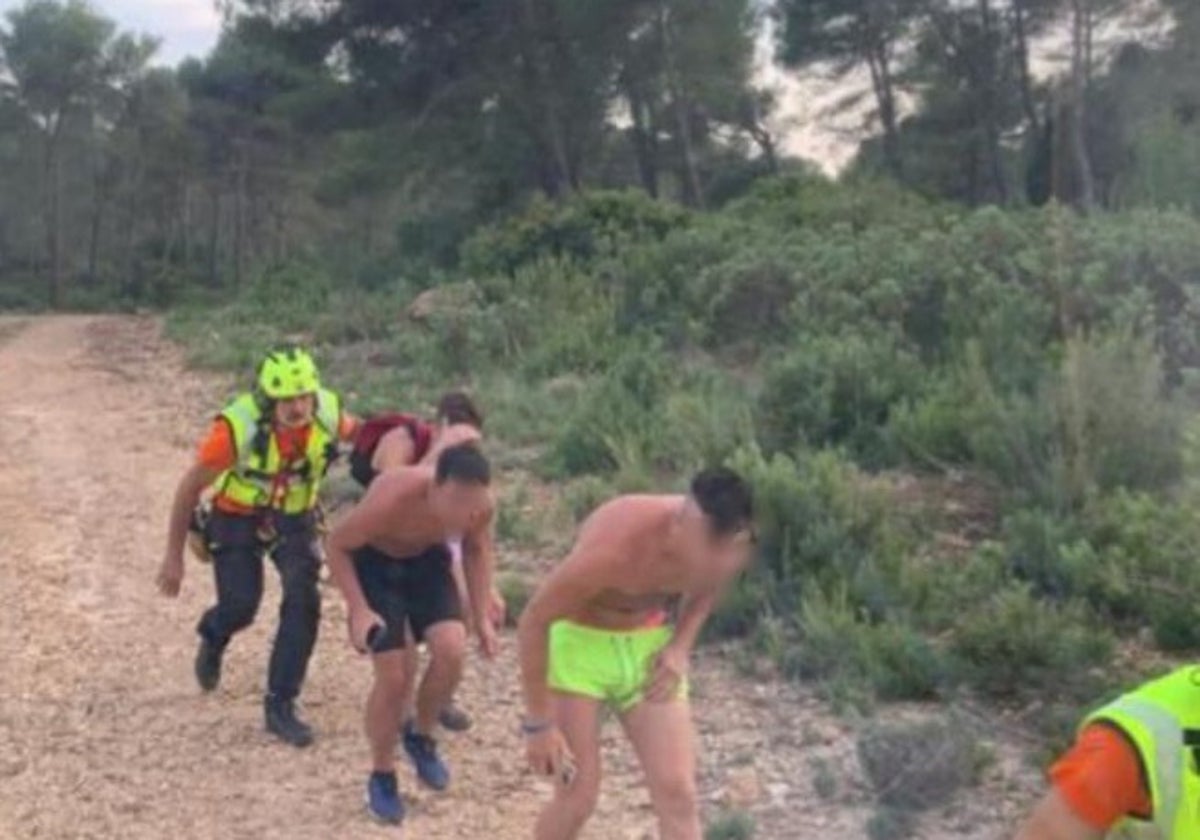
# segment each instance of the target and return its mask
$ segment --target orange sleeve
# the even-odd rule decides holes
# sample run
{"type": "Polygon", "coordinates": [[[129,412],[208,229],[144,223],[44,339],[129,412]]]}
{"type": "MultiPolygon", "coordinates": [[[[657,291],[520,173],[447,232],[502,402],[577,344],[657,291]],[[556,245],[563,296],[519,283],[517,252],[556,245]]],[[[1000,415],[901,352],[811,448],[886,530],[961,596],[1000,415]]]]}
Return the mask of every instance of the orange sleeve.
{"type": "Polygon", "coordinates": [[[203,466],[218,472],[223,472],[236,464],[236,451],[229,423],[223,419],[219,418],[213,422],[208,434],[200,445],[198,452],[198,460],[203,466]]]}
{"type": "Polygon", "coordinates": [[[1140,761],[1133,747],[1123,735],[1108,725],[1096,724],[1085,727],[1072,747],[1049,771],[1050,781],[1075,814],[1082,820],[1098,830],[1107,830],[1124,817],[1130,815],[1147,816],[1151,815],[1151,802],[1143,780],[1140,761]]]}

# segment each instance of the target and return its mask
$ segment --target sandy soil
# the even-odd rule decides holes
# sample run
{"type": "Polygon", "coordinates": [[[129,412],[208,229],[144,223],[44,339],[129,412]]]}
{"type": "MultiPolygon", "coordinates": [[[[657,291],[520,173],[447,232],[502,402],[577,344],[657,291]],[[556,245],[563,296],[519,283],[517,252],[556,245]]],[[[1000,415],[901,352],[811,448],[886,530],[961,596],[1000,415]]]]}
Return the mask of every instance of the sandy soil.
{"type": "MultiPolygon", "coordinates": [[[[278,597],[272,574],[258,623],[235,640],[227,657],[224,683],[214,695],[202,696],[191,677],[195,622],[213,592],[207,568],[191,563],[179,601],[162,600],[152,587],[170,495],[204,421],[225,394],[227,383],[188,372],[153,320],[127,317],[58,317],[6,322],[0,334],[0,756],[0,838],[361,838],[405,836],[425,840],[526,838],[546,788],[523,772],[515,726],[519,710],[511,638],[499,663],[471,667],[462,700],[478,719],[473,732],[443,739],[456,781],[442,796],[416,790],[409,767],[400,765],[412,812],[403,832],[370,824],[361,807],[366,758],[359,717],[370,668],[345,645],[340,600],[327,591],[322,631],[302,705],[320,740],[311,750],[297,751],[281,745],[262,732],[260,697],[278,597]]],[[[759,839],[863,837],[872,802],[853,757],[853,724],[834,718],[801,687],[740,679],[729,664],[711,653],[696,665],[696,706],[705,754],[701,783],[708,813],[733,804],[756,815],[759,839]],[[817,773],[835,780],[834,792],[813,783],[817,773]]],[[[927,817],[918,835],[925,838],[1000,838],[1037,783],[1016,753],[1003,748],[988,780],[954,807],[927,817]]],[[[635,766],[614,725],[607,727],[605,796],[586,836],[592,840],[653,838],[653,823],[635,766]]]]}

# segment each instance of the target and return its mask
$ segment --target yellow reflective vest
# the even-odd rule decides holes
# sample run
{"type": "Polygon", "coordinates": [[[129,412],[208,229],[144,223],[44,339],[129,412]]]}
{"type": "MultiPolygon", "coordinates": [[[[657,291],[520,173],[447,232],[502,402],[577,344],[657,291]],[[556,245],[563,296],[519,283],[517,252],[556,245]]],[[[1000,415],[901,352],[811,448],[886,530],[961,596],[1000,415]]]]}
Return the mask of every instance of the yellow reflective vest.
{"type": "Polygon", "coordinates": [[[316,505],[320,483],[325,474],[337,442],[341,414],[340,399],[332,391],[322,390],[317,393],[317,403],[312,426],[305,451],[299,459],[283,463],[272,423],[255,396],[247,393],[233,400],[219,415],[229,424],[236,453],[236,464],[220,476],[215,484],[219,495],[245,508],[272,509],[291,514],[306,513],[316,505]]]}
{"type": "Polygon", "coordinates": [[[1137,749],[1148,782],[1153,814],[1149,820],[1127,816],[1105,836],[1111,840],[1196,840],[1200,835],[1200,666],[1188,666],[1144,685],[1091,714],[1084,722],[1084,726],[1104,721],[1119,728],[1137,749]]]}

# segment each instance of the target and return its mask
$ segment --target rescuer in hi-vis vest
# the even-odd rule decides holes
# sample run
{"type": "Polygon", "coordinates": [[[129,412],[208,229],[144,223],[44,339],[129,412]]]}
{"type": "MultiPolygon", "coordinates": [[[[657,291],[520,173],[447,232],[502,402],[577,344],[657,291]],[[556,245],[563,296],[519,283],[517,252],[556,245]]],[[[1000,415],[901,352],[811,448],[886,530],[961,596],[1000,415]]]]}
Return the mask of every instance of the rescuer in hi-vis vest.
{"type": "Polygon", "coordinates": [[[1074,745],[1050,770],[1051,789],[1016,836],[1018,840],[1194,840],[1200,837],[1200,666],[1192,665],[1145,684],[1092,713],[1083,722],[1074,745]]]}
{"type": "Polygon", "coordinates": [[[267,731],[300,748],[312,743],[312,729],[297,716],[295,705],[317,637],[320,612],[318,581],[320,563],[317,505],[319,487],[340,442],[352,439],[357,422],[342,409],[338,395],[321,387],[317,368],[309,353],[297,348],[286,348],[269,353],[258,366],[254,390],[237,397],[220,412],[200,446],[197,459],[180,480],[172,505],[167,545],[158,578],[159,589],[170,598],[178,595],[184,572],[184,553],[190,526],[195,526],[214,571],[217,601],[198,622],[200,641],[194,671],[202,690],[213,691],[220,681],[222,656],[232,636],[253,622],[263,594],[264,556],[269,554],[280,576],[282,593],[279,623],[272,650],[264,705],[267,731]],[[198,520],[196,513],[207,491],[212,503],[198,520]]]}

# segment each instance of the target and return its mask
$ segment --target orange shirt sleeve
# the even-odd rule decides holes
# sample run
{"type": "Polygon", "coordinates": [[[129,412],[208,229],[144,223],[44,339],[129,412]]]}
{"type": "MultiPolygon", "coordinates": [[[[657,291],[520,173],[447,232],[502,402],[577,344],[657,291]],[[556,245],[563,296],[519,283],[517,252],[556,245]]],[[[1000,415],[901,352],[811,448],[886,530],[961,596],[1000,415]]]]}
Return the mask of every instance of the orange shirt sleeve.
{"type": "Polygon", "coordinates": [[[1084,728],[1072,748],[1049,770],[1050,781],[1078,818],[1099,830],[1107,830],[1127,815],[1149,816],[1151,812],[1150,797],[1143,781],[1140,762],[1136,752],[1126,737],[1109,725],[1093,724],[1084,728]]]}
{"type": "Polygon", "coordinates": [[[223,472],[236,464],[236,451],[230,427],[226,420],[219,418],[213,422],[208,434],[201,443],[198,452],[198,460],[203,466],[218,472],[223,472]]]}

